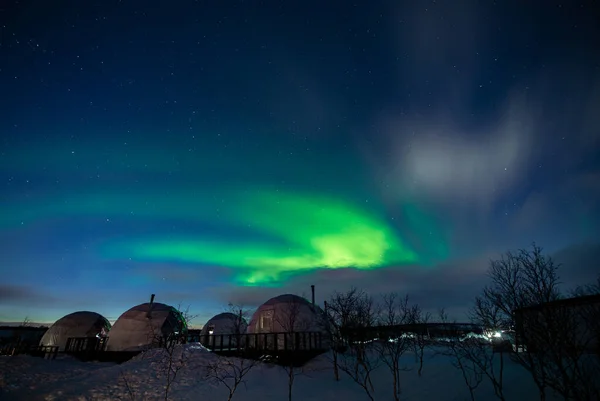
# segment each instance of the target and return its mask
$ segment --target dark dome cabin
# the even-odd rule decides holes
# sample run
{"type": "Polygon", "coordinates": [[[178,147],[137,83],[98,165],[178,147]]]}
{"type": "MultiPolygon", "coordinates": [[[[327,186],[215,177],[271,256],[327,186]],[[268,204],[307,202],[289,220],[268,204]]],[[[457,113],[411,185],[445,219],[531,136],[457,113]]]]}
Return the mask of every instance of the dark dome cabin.
{"type": "Polygon", "coordinates": [[[300,337],[303,344],[306,340],[304,335],[299,337],[292,333],[312,333],[308,347],[323,347],[323,342],[326,338],[324,328],[324,314],[321,308],[302,297],[292,294],[284,294],[270,299],[260,306],[253,315],[248,326],[247,333],[252,334],[280,333],[272,336],[261,336],[257,338],[266,338],[268,342],[265,346],[272,347],[276,345],[279,350],[288,347],[294,347],[293,342],[300,337]],[[319,338],[319,344],[316,343],[316,338],[319,338]]]}
{"type": "Polygon", "coordinates": [[[58,346],[60,352],[65,351],[68,338],[81,338],[85,337],[90,338],[105,337],[111,328],[111,326],[107,319],[98,313],[87,311],[79,311],[67,315],[56,321],[45,333],[39,343],[42,346],[58,346]]]}
{"type": "Polygon", "coordinates": [[[225,312],[216,315],[209,320],[203,327],[201,331],[201,335],[217,335],[242,334],[246,333],[248,324],[244,318],[233,313],[225,312]]]}
{"type": "Polygon", "coordinates": [[[248,326],[248,333],[300,332],[321,330],[322,316],[322,310],[317,306],[312,304],[304,298],[293,294],[285,294],[271,298],[260,306],[253,315],[248,326]]]}
{"type": "Polygon", "coordinates": [[[183,336],[187,331],[187,324],[182,314],[175,308],[166,304],[150,302],[141,304],[133,307],[121,315],[114,324],[111,330],[107,345],[107,351],[142,351],[159,345],[171,340],[175,337],[183,336]]]}
{"type": "Polygon", "coordinates": [[[238,344],[238,340],[241,343],[244,339],[248,324],[246,320],[241,316],[228,312],[224,312],[216,315],[206,322],[201,331],[201,340],[202,344],[210,348],[214,348],[215,346],[227,348],[234,347],[238,344]]]}

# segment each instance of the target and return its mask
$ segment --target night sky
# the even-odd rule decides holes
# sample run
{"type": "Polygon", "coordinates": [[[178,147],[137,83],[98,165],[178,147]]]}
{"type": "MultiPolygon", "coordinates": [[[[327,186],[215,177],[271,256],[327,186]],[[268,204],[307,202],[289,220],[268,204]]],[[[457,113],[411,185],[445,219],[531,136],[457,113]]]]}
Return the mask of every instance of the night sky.
{"type": "Polygon", "coordinates": [[[510,249],[528,247],[534,241],[563,264],[561,275],[566,288],[594,279],[600,268],[600,17],[592,2],[524,1],[343,1],[40,1],[0,1],[0,321],[50,322],[75,310],[94,310],[111,320],[155,293],[157,302],[188,306],[200,325],[231,302],[255,306],[284,291],[310,296],[310,284],[315,284],[319,304],[333,290],[346,290],[353,284],[374,293],[399,290],[433,311],[441,306],[459,318],[484,283],[489,260],[510,249]]]}

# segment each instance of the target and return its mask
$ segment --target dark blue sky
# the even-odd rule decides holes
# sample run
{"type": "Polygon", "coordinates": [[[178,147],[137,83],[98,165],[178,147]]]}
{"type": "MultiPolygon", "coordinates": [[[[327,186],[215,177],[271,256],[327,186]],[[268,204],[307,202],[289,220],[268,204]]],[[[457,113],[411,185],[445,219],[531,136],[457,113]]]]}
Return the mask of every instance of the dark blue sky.
{"type": "Polygon", "coordinates": [[[200,323],[231,301],[254,305],[284,291],[302,294],[316,283],[320,297],[355,284],[374,292],[394,290],[410,293],[427,308],[446,307],[458,317],[484,282],[488,260],[509,249],[526,247],[535,241],[563,263],[562,277],[568,287],[595,277],[600,213],[600,17],[592,1],[563,4],[556,2],[383,2],[181,1],[122,1],[5,1],[0,6],[0,259],[0,320],[51,321],[77,309],[91,309],[112,318],[156,292],[158,302],[190,304],[200,323]]]}

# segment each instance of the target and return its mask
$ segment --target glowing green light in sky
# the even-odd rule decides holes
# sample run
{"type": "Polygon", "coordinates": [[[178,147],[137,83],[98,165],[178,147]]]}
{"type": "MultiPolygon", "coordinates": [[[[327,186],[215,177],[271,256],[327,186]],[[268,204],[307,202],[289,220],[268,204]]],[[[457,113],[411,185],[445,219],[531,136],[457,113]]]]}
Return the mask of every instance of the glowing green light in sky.
{"type": "Polygon", "coordinates": [[[267,234],[278,241],[245,242],[227,241],[217,242],[205,239],[201,236],[169,238],[160,235],[126,241],[107,247],[107,257],[131,257],[146,260],[169,260],[221,265],[236,269],[236,280],[248,284],[260,284],[278,279],[283,272],[329,268],[351,267],[361,269],[370,269],[390,263],[411,263],[417,261],[417,255],[405,245],[383,221],[365,211],[346,203],[324,197],[261,192],[248,193],[234,206],[225,210],[223,220],[240,227],[249,227],[259,234],[267,234]]]}
{"type": "MultiPolygon", "coordinates": [[[[370,269],[391,265],[414,264],[422,261],[413,247],[401,239],[395,230],[376,212],[338,198],[320,195],[258,190],[222,190],[215,192],[204,192],[200,190],[176,191],[160,194],[147,192],[90,194],[80,193],[70,198],[58,197],[41,203],[13,205],[10,213],[0,217],[0,228],[66,218],[70,216],[125,222],[130,226],[136,222],[170,221],[175,228],[170,232],[151,232],[142,236],[120,231],[117,237],[107,236],[100,248],[101,255],[108,259],[156,262],[182,262],[194,265],[226,267],[232,271],[234,281],[246,285],[263,285],[280,282],[292,274],[319,269],[355,268],[370,269]],[[178,231],[177,222],[197,225],[198,231],[178,231]],[[206,229],[206,225],[219,228],[219,235],[206,229]]],[[[425,219],[416,215],[412,220],[408,217],[403,225],[426,224],[425,219]]],[[[419,248],[419,254],[425,253],[428,249],[419,248]]]]}

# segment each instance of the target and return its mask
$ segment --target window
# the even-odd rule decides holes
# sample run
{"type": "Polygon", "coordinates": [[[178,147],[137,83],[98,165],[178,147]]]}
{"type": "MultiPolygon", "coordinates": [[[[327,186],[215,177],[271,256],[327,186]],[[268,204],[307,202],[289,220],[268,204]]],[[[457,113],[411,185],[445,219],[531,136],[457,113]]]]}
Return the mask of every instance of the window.
{"type": "Polygon", "coordinates": [[[271,331],[273,326],[272,322],[273,318],[273,310],[266,310],[268,311],[264,311],[261,315],[260,326],[261,330],[264,330],[271,331]]]}

